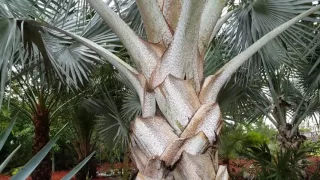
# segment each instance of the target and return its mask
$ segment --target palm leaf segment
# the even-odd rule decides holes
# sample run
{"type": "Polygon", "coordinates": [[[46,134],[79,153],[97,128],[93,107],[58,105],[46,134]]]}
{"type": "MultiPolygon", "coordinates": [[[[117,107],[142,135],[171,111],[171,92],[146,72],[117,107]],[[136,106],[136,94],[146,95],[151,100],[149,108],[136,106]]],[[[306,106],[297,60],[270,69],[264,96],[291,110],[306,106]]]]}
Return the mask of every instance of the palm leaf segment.
{"type": "MultiPolygon", "coordinates": [[[[225,54],[226,58],[231,57],[244,50],[270,31],[294,17],[310,8],[314,5],[312,0],[301,1],[299,0],[285,0],[281,1],[277,0],[257,0],[253,1],[250,0],[246,1],[241,1],[237,8],[234,12],[232,16],[227,22],[221,34],[220,41],[224,45],[226,52],[225,54]]],[[[292,26],[259,51],[259,54],[254,55],[241,70],[246,72],[249,77],[262,67],[262,62],[261,58],[267,59],[266,63],[270,67],[276,68],[283,64],[291,65],[303,56],[309,43],[312,42],[315,36],[313,27],[308,25],[318,21],[313,15],[292,26]]]]}
{"type": "MultiPolygon", "coordinates": [[[[247,101],[260,92],[259,88],[262,88],[263,83],[259,82],[262,77],[260,71],[267,68],[273,71],[283,68],[283,64],[289,66],[295,75],[297,74],[306,81],[305,86],[312,90],[316,88],[319,81],[317,73],[317,66],[315,56],[309,55],[305,56],[304,53],[310,54],[309,50],[317,55],[318,49],[312,49],[313,45],[317,45],[318,40],[317,29],[313,28],[312,23],[318,21],[314,16],[307,18],[291,27],[284,32],[263,48],[246,63],[239,70],[231,79],[228,84],[220,94],[220,105],[226,104],[233,104],[226,108],[222,106],[224,114],[230,117],[238,119],[245,119],[252,121],[255,117],[259,117],[259,110],[255,113],[248,113],[254,116],[248,117],[243,117],[249,109],[256,109],[256,106],[247,101]],[[231,96],[226,96],[228,91],[233,92],[231,96]],[[232,98],[232,97],[238,93],[238,97],[232,98]],[[241,97],[241,92],[244,93],[241,97]]],[[[269,32],[273,29],[296,15],[313,6],[313,1],[302,1],[290,0],[284,1],[262,0],[255,1],[242,1],[233,12],[233,15],[228,19],[219,36],[213,42],[206,54],[205,61],[205,74],[208,75],[212,74],[226,63],[230,57],[234,56],[248,47],[258,39],[269,32]]]]}
{"type": "Polygon", "coordinates": [[[71,0],[65,1],[49,1],[27,0],[16,1],[6,0],[0,0],[0,7],[1,11],[0,16],[0,41],[1,45],[0,52],[1,62],[0,60],[1,74],[0,84],[1,94],[0,99],[3,99],[4,92],[6,84],[10,83],[11,77],[20,74],[25,75],[35,69],[40,73],[45,73],[48,81],[53,80],[58,78],[62,81],[73,87],[79,87],[78,81],[82,84],[88,79],[88,74],[97,63],[102,62],[95,52],[65,35],[58,32],[41,27],[40,25],[49,24],[57,28],[69,31],[87,38],[103,47],[114,51],[114,48],[118,46],[118,39],[112,31],[105,26],[99,16],[86,8],[84,2],[71,0]]]}

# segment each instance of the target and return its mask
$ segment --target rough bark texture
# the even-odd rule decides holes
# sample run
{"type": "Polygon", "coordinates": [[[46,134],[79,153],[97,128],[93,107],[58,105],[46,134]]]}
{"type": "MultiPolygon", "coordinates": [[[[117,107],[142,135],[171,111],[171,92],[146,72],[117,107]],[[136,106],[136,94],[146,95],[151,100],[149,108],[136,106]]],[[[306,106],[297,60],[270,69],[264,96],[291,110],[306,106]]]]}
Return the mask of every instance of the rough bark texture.
{"type": "MultiPolygon", "coordinates": [[[[142,117],[137,117],[130,127],[131,133],[131,151],[132,159],[140,171],[135,179],[202,179],[207,180],[217,179],[221,180],[229,178],[226,168],[218,165],[218,159],[215,145],[221,126],[221,115],[219,106],[213,98],[201,103],[200,92],[207,88],[207,84],[202,84],[203,80],[203,67],[204,57],[199,54],[198,39],[200,25],[203,9],[208,1],[201,0],[197,1],[189,0],[173,2],[164,0],[163,2],[158,1],[163,14],[169,25],[173,31],[173,40],[168,46],[166,51],[161,51],[156,61],[157,63],[152,70],[151,78],[142,68],[142,73],[147,78],[146,82],[147,91],[155,97],[152,99],[157,106],[153,109],[161,113],[153,114],[142,113],[142,117]],[[171,13],[175,11],[179,11],[179,15],[171,13]],[[169,10],[169,8],[180,7],[169,10]]],[[[145,9],[149,8],[144,4],[140,4],[139,8],[142,13],[142,16],[146,16],[145,9]]],[[[212,29],[216,22],[212,22],[212,26],[205,29],[212,29]]],[[[146,29],[153,29],[149,26],[145,25],[146,29]]],[[[211,3],[215,4],[219,1],[213,1],[211,3]]],[[[217,16],[221,15],[218,11],[217,16]]],[[[147,108],[144,105],[142,109],[147,108]]]]}
{"type": "Polygon", "coordinates": [[[213,75],[205,78],[203,73],[204,55],[221,14],[226,1],[222,0],[157,0],[158,8],[156,3],[142,0],[138,1],[138,7],[143,20],[152,22],[145,22],[144,25],[148,38],[144,40],[137,36],[134,31],[101,0],[87,0],[91,6],[117,35],[129,52],[138,70],[134,70],[127,64],[113,56],[95,44],[83,38],[64,31],[67,34],[88,46],[111,63],[128,78],[138,93],[142,109],[142,116],[135,119],[130,128],[130,147],[132,158],[139,170],[136,179],[215,179],[220,180],[229,179],[226,166],[218,166],[217,151],[207,151],[213,149],[221,128],[221,115],[219,105],[216,101],[219,92],[228,80],[237,69],[262,47],[278,35],[303,18],[319,9],[320,6],[311,9],[294,18],[275,29],[261,38],[251,46],[228,62],[213,75]],[[170,33],[166,29],[169,25],[170,33]]]}
{"type": "Polygon", "coordinates": [[[186,127],[181,127],[182,133],[178,133],[173,129],[165,118],[158,116],[147,118],[138,118],[131,124],[131,152],[133,161],[135,162],[139,170],[137,177],[137,179],[208,179],[218,179],[216,180],[229,179],[228,174],[224,167],[218,165],[217,151],[215,149],[216,136],[219,132],[221,125],[219,106],[215,103],[202,105],[193,116],[186,127]]]}
{"type": "Polygon", "coordinates": [[[287,124],[286,127],[281,126],[279,129],[279,133],[278,138],[277,138],[281,148],[286,149],[299,149],[300,145],[306,140],[306,137],[302,135],[300,135],[299,131],[296,131],[296,132],[292,134],[291,132],[292,126],[291,124],[287,124]]]}
{"type": "MultiPolygon", "coordinates": [[[[33,116],[33,124],[34,122],[35,132],[33,142],[32,151],[33,155],[36,155],[49,141],[49,134],[50,130],[49,121],[49,112],[46,110],[42,111],[38,111],[38,113],[33,116]]],[[[50,152],[42,161],[33,172],[31,175],[32,179],[33,180],[50,180],[51,178],[52,168],[52,164],[50,156],[50,152]]]]}

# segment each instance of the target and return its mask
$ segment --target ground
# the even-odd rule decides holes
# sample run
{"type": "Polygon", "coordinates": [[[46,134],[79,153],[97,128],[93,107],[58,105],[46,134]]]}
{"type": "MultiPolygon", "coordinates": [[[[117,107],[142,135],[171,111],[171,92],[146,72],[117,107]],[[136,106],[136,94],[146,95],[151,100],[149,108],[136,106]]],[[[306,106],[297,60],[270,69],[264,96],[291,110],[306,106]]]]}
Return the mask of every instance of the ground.
{"type": "MultiPolygon", "coordinates": [[[[237,179],[241,179],[243,169],[246,169],[247,172],[248,168],[249,170],[252,163],[252,161],[250,161],[242,159],[238,159],[236,160],[232,160],[231,159],[229,168],[231,173],[234,175],[239,175],[237,179]],[[241,177],[240,175],[241,173],[241,177]]],[[[111,164],[105,163],[98,167],[98,172],[105,172],[111,169],[119,169],[123,167],[122,163],[118,163],[110,165],[111,164]]],[[[57,171],[52,174],[52,180],[59,180],[63,177],[69,172],[67,171],[57,171]]],[[[309,158],[309,160],[315,163],[320,163],[320,157],[313,157],[309,158]]],[[[112,180],[115,178],[110,178],[98,177],[91,180],[112,180]]],[[[312,166],[308,167],[307,171],[312,172],[314,172],[315,171],[317,167],[315,166],[312,166]]],[[[9,180],[10,178],[10,176],[2,175],[0,175],[0,180],[9,180]]],[[[130,168],[133,169],[134,169],[134,165],[132,164],[130,164],[130,168]]],[[[76,178],[72,179],[75,180],[75,179],[76,178]]]]}
{"type": "MultiPolygon", "coordinates": [[[[60,180],[69,172],[67,171],[56,171],[58,172],[54,172],[52,175],[52,180],[60,180]]],[[[0,175],[0,180],[9,180],[11,177],[12,176],[0,175]]],[[[99,178],[95,178],[91,180],[113,180],[110,178],[105,178],[99,177],[101,178],[97,177],[99,178]]],[[[26,179],[29,180],[31,180],[31,178],[26,179]]],[[[72,178],[72,180],[75,180],[75,178],[72,178]]]]}
{"type": "MultiPolygon", "coordinates": [[[[118,163],[112,164],[104,163],[98,167],[98,172],[105,172],[111,169],[119,169],[123,167],[122,163],[118,163]]],[[[59,180],[63,178],[69,171],[57,171],[52,174],[52,180],[59,180]]],[[[0,180],[8,180],[12,177],[11,176],[5,175],[0,174],[0,180]]],[[[90,179],[93,180],[112,180],[115,178],[96,177],[98,178],[90,179]]],[[[133,169],[134,167],[134,165],[132,164],[130,164],[130,168],[133,169]]],[[[26,179],[29,180],[31,180],[31,178],[26,179]]],[[[75,180],[75,178],[71,179],[74,180],[75,180]]]]}
{"type": "MultiPolygon", "coordinates": [[[[230,160],[229,170],[233,177],[236,177],[237,180],[242,180],[243,175],[243,171],[249,172],[251,173],[255,173],[256,169],[254,168],[250,168],[253,162],[253,161],[248,160],[244,159],[237,159],[235,160],[230,160]]],[[[317,168],[320,164],[320,157],[316,156],[312,156],[314,157],[310,157],[307,159],[311,162],[313,162],[313,165],[308,167],[307,168],[307,173],[311,174],[315,172],[317,168]]]]}

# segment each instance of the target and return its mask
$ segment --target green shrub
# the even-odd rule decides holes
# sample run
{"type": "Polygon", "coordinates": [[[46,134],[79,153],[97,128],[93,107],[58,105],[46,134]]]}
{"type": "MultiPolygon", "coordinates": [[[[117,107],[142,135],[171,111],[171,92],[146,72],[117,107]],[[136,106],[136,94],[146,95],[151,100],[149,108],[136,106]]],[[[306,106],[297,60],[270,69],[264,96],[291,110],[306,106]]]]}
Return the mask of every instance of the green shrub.
{"type": "Polygon", "coordinates": [[[241,151],[241,155],[251,160],[254,160],[254,165],[259,169],[256,175],[256,179],[260,179],[263,180],[267,179],[272,180],[292,180],[311,179],[315,177],[319,177],[318,170],[311,175],[312,177],[307,178],[308,175],[306,171],[306,167],[312,165],[312,163],[306,159],[316,150],[312,147],[303,145],[298,149],[289,149],[283,150],[285,149],[274,151],[270,150],[267,144],[263,143],[258,146],[253,146],[245,148],[241,151]]]}
{"type": "Polygon", "coordinates": [[[20,171],[23,167],[15,167],[17,168],[12,168],[9,172],[11,176],[13,176],[20,171]]]}

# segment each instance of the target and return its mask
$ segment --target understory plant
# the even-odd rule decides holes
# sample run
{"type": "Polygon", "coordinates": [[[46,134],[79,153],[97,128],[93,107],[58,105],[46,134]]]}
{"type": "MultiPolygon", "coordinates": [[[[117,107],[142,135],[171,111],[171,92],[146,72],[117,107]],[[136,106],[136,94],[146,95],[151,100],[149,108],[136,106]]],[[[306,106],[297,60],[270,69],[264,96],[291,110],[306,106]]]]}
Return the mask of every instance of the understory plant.
{"type": "Polygon", "coordinates": [[[293,148],[283,149],[279,148],[275,150],[271,150],[266,143],[263,143],[258,146],[253,146],[242,149],[241,155],[254,162],[253,165],[257,172],[252,176],[256,179],[285,180],[289,180],[314,179],[318,178],[320,174],[319,167],[319,163],[310,161],[307,159],[313,156],[311,156],[319,147],[319,146],[303,144],[299,149],[293,148]],[[308,171],[307,167],[315,167],[312,172],[308,171]]]}

